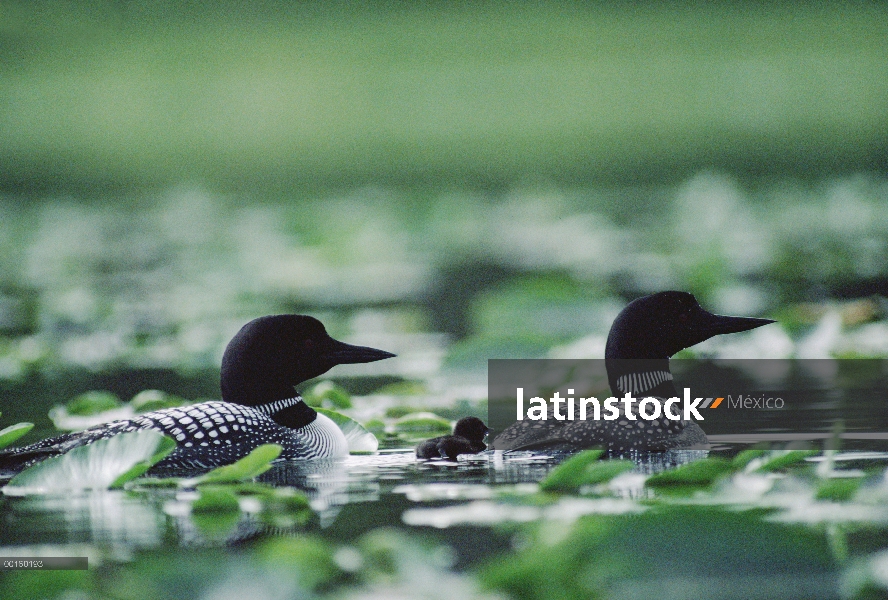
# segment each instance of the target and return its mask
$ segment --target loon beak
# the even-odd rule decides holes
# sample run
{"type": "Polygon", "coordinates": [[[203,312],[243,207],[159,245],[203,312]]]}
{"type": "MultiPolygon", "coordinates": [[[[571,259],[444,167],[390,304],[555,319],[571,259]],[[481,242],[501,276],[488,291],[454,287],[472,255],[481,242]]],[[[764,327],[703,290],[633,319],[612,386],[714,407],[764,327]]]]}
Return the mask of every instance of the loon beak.
{"type": "Polygon", "coordinates": [[[765,325],[776,322],[775,320],[759,318],[726,316],[713,314],[702,310],[692,327],[697,339],[696,343],[717,335],[747,331],[765,325]]]}
{"type": "Polygon", "coordinates": [[[383,350],[366,347],[352,345],[334,340],[329,350],[323,354],[337,364],[367,363],[394,357],[397,355],[383,350]]]}

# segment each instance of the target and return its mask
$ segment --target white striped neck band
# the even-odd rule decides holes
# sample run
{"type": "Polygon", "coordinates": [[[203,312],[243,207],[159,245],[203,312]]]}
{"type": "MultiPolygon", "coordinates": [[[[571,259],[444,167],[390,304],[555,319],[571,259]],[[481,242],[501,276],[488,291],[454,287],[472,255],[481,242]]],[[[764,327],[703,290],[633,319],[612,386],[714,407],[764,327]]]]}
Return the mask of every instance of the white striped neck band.
{"type": "Polygon", "coordinates": [[[665,381],[673,380],[672,374],[668,371],[649,371],[651,372],[634,373],[626,374],[619,377],[617,381],[617,386],[621,393],[641,393],[653,389],[665,381]]]}
{"type": "Polygon", "coordinates": [[[255,408],[264,414],[268,415],[272,415],[285,408],[291,407],[303,401],[302,397],[297,395],[297,396],[291,398],[279,400],[274,402],[257,406],[255,408]]]}

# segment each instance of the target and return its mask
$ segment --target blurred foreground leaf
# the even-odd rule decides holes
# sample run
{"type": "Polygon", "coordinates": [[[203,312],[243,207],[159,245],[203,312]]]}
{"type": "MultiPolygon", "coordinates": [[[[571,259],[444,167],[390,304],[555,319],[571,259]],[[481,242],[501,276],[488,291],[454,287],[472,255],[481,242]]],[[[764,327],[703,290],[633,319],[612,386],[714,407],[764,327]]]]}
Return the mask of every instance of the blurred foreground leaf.
{"type": "Polygon", "coordinates": [[[824,535],[803,526],[766,522],[754,511],[739,512],[695,506],[660,506],[654,510],[623,516],[584,516],[566,531],[554,524],[542,524],[528,530],[521,549],[496,559],[479,573],[481,583],[517,599],[580,599],[612,597],[659,598],[670,595],[664,591],[664,580],[677,591],[676,597],[713,598],[717,597],[790,599],[806,597],[837,597],[838,593],[823,592],[835,586],[836,565],[824,535]],[[726,581],[742,586],[725,593],[726,581]]]}
{"type": "Polygon", "coordinates": [[[211,485],[201,487],[199,497],[192,503],[191,507],[193,513],[219,513],[240,512],[240,507],[237,496],[232,490],[225,486],[211,485]]]}
{"type": "Polygon", "coordinates": [[[791,450],[789,451],[782,451],[776,452],[764,459],[763,463],[755,469],[761,472],[770,472],[782,469],[795,464],[802,462],[807,458],[819,454],[818,450],[791,450]]]}
{"type": "Polygon", "coordinates": [[[763,457],[769,452],[763,449],[748,449],[740,452],[732,459],[732,465],[739,470],[744,468],[755,459],[763,457]]]}
{"type": "Polygon", "coordinates": [[[860,487],[862,480],[861,478],[832,478],[824,481],[819,485],[815,497],[819,500],[828,500],[836,502],[845,502],[851,500],[855,495],[860,487]]]}
{"type": "Polygon", "coordinates": [[[720,458],[710,457],[699,460],[653,475],[646,480],[646,485],[653,487],[662,487],[687,485],[696,486],[708,486],[720,477],[734,470],[731,462],[720,458]]]}
{"type": "Polygon", "coordinates": [[[218,467],[199,477],[195,481],[196,485],[223,483],[236,483],[252,479],[265,472],[271,467],[270,463],[279,457],[283,448],[277,444],[263,444],[253,450],[246,456],[231,464],[218,467]]]}
{"type": "Polygon", "coordinates": [[[5,448],[30,431],[34,426],[32,423],[22,422],[7,427],[0,431],[0,449],[5,448]]]}
{"type": "Polygon", "coordinates": [[[547,477],[540,482],[540,490],[550,492],[571,492],[576,491],[582,486],[593,482],[588,481],[589,472],[597,463],[604,451],[600,449],[591,449],[579,453],[567,459],[550,472],[547,477]]]}
{"type": "Polygon", "coordinates": [[[20,495],[59,492],[82,489],[103,489],[120,486],[127,481],[142,474],[176,448],[175,441],[154,430],[141,430],[121,434],[76,448],[60,456],[49,458],[23,471],[14,477],[2,491],[9,495],[20,495]]]}

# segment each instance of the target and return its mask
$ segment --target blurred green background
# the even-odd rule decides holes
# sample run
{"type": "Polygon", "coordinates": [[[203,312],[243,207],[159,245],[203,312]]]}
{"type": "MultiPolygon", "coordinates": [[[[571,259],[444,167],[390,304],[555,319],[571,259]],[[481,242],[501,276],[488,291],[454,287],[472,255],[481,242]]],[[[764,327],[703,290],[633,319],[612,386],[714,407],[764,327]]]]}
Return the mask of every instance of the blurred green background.
{"type": "Polygon", "coordinates": [[[888,322],[881,294],[888,293],[888,13],[885,3],[405,2],[0,2],[0,15],[0,368],[5,408],[23,397],[69,397],[82,388],[107,387],[125,396],[150,386],[190,396],[216,396],[218,362],[227,339],[250,317],[294,310],[317,315],[336,336],[396,351],[398,360],[337,369],[335,374],[365,380],[351,391],[367,393],[399,379],[413,382],[423,405],[484,397],[484,388],[440,378],[449,371],[483,373],[488,357],[600,357],[611,318],[632,297],[664,289],[691,290],[710,310],[777,317],[782,325],[700,347],[694,352],[735,356],[888,356],[888,322]]]}
{"type": "Polygon", "coordinates": [[[884,169],[888,155],[888,16],[882,2],[730,3],[424,2],[343,3],[237,2],[0,2],[0,176],[6,190],[134,189],[195,179],[216,189],[293,191],[374,183],[466,187],[508,186],[531,178],[585,184],[677,181],[711,166],[740,175],[822,175],[827,172],[884,169]]]}

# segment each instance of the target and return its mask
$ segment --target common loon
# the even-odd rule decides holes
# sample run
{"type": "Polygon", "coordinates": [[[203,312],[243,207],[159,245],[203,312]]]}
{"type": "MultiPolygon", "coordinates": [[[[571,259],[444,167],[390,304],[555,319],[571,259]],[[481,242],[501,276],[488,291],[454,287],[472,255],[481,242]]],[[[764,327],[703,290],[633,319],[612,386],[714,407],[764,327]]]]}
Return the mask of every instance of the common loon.
{"type": "MultiPolygon", "coordinates": [[[[665,399],[678,396],[669,367],[669,357],[682,350],[717,335],[745,331],[775,322],[770,319],[724,316],[710,313],[703,309],[691,293],[666,291],[635,299],[621,311],[612,325],[606,342],[605,361],[609,385],[615,397],[622,397],[629,391],[635,398],[652,397],[665,399]]],[[[708,448],[708,439],[698,424],[690,420],[671,420],[663,416],[653,421],[625,418],[625,408],[621,408],[620,417],[615,420],[576,419],[562,421],[554,418],[551,406],[546,420],[521,420],[506,428],[491,444],[492,449],[505,450],[532,449],[546,451],[573,451],[590,447],[604,447],[612,456],[634,451],[656,452],[674,448],[708,448]]]]}
{"type": "Polygon", "coordinates": [[[282,445],[281,459],[307,459],[344,456],[348,454],[347,442],[342,432],[332,420],[309,407],[294,390],[295,385],[322,374],[338,364],[371,362],[396,356],[386,351],[343,343],[329,336],[322,323],[313,317],[301,315],[273,315],[257,318],[244,325],[228,344],[223,356],[221,368],[222,400],[160,410],[66,434],[29,445],[0,452],[0,470],[15,472],[43,459],[124,432],[145,429],[157,430],[176,440],[177,448],[153,468],[208,468],[230,463],[243,457],[261,444],[273,443],[282,445]]]}
{"type": "Polygon", "coordinates": [[[423,459],[440,458],[447,458],[454,459],[460,454],[475,454],[487,449],[484,439],[489,430],[482,420],[476,417],[465,417],[456,422],[452,435],[436,437],[422,442],[416,447],[416,456],[423,459]]]}

